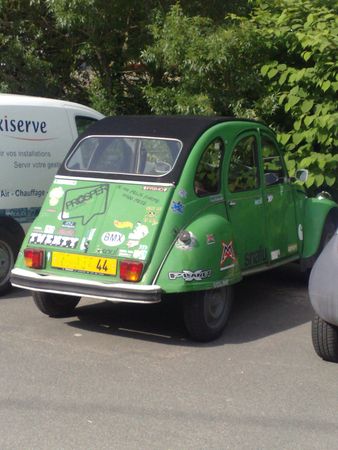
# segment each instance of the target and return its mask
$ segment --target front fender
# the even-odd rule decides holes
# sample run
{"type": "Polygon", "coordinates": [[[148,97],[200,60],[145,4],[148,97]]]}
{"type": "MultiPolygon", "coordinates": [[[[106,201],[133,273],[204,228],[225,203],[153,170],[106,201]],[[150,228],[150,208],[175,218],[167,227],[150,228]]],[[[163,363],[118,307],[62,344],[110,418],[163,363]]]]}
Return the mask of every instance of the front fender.
{"type": "Polygon", "coordinates": [[[320,248],[321,239],[326,220],[331,218],[338,227],[338,206],[335,202],[328,199],[312,198],[307,198],[305,203],[304,220],[304,241],[303,245],[302,258],[305,259],[315,257],[320,248]]]}
{"type": "Polygon", "coordinates": [[[231,225],[223,216],[216,213],[207,213],[192,221],[185,229],[191,234],[191,243],[186,243],[182,242],[179,237],[175,240],[155,281],[166,293],[211,289],[236,283],[242,278],[235,250],[231,225]]]}

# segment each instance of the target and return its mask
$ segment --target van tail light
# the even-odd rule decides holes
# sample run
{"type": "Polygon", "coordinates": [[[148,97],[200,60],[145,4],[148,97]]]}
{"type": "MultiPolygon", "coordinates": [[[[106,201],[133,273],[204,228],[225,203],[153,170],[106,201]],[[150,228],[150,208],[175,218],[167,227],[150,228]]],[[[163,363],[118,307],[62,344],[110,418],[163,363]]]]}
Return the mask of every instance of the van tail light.
{"type": "Polygon", "coordinates": [[[45,267],[45,263],[44,250],[40,249],[34,249],[26,248],[24,251],[24,261],[26,266],[30,268],[37,269],[41,269],[45,267]]]}
{"type": "Polygon", "coordinates": [[[140,280],[141,278],[142,273],[143,269],[143,263],[135,261],[121,261],[120,264],[120,278],[124,281],[129,281],[136,282],[140,280]]]}

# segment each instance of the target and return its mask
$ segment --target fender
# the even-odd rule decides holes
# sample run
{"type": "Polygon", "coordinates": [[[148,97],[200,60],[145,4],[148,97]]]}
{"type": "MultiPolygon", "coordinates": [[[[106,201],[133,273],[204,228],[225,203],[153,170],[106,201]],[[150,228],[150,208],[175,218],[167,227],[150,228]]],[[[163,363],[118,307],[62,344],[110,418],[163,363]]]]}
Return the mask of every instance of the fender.
{"type": "Polygon", "coordinates": [[[305,259],[316,257],[318,252],[320,251],[320,247],[321,239],[326,220],[332,219],[338,227],[338,207],[336,203],[328,199],[311,198],[307,198],[305,203],[304,220],[304,243],[301,258],[307,260],[305,259]]]}
{"type": "Polygon", "coordinates": [[[233,237],[231,225],[224,216],[212,211],[193,220],[178,236],[171,249],[155,282],[167,293],[182,292],[211,289],[240,282],[242,277],[233,242],[233,237]]]}

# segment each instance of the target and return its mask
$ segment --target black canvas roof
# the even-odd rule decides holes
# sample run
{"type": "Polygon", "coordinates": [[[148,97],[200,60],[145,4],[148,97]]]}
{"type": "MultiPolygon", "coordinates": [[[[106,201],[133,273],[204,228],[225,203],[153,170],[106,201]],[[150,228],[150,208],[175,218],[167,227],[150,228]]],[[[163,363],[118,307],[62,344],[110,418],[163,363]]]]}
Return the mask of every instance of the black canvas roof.
{"type": "Polygon", "coordinates": [[[217,123],[235,119],[232,118],[220,117],[194,116],[124,116],[108,117],[93,124],[83,135],[94,135],[92,134],[106,135],[117,134],[131,136],[140,136],[170,138],[178,139],[185,143],[194,141],[208,128],[217,123]]]}
{"type": "MultiPolygon", "coordinates": [[[[151,181],[166,182],[172,182],[176,180],[181,172],[184,163],[190,151],[194,144],[204,131],[218,123],[231,121],[244,120],[231,117],[185,116],[140,116],[118,116],[105,118],[93,124],[76,140],[67,156],[71,153],[76,146],[78,142],[87,136],[108,135],[156,137],[176,139],[181,141],[183,145],[180,156],[172,172],[156,179],[149,176],[138,176],[137,180],[147,182],[151,181]]],[[[135,176],[129,175],[106,174],[104,178],[135,180],[135,176]]],[[[63,163],[58,172],[59,175],[70,175],[79,176],[79,172],[73,172],[65,168],[63,163]]],[[[94,177],[102,177],[102,174],[96,174],[92,172],[87,176],[94,177]]],[[[80,176],[86,176],[85,173],[80,176]]]]}

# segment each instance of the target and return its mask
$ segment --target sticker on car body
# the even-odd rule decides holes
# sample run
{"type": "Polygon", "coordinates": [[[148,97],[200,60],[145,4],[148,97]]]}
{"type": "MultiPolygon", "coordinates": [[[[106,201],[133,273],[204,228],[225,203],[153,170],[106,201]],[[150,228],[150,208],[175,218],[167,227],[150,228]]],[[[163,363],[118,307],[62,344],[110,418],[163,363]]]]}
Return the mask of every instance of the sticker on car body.
{"type": "Polygon", "coordinates": [[[37,244],[56,247],[61,247],[75,249],[78,243],[79,238],[73,237],[57,235],[42,233],[37,233],[33,232],[30,236],[29,241],[30,244],[37,244]]]}
{"type": "Polygon", "coordinates": [[[212,273],[210,269],[205,270],[199,269],[201,270],[192,271],[188,270],[184,270],[181,272],[169,272],[168,276],[170,280],[174,280],[182,278],[183,280],[187,282],[194,281],[201,281],[207,278],[211,277],[211,273],[212,273]]]}
{"type": "Polygon", "coordinates": [[[105,214],[109,189],[109,184],[98,184],[100,185],[89,186],[81,188],[70,189],[66,191],[61,216],[62,220],[74,219],[76,218],[81,219],[82,225],[86,225],[94,216],[105,214]]]}
{"type": "Polygon", "coordinates": [[[125,235],[119,232],[115,231],[106,231],[101,237],[101,241],[104,245],[112,247],[118,246],[122,244],[125,240],[125,235]]]}

